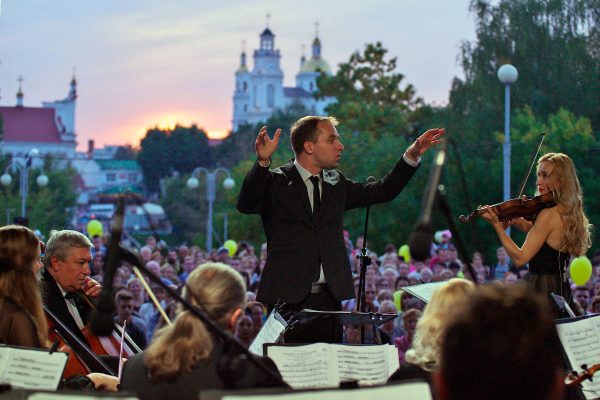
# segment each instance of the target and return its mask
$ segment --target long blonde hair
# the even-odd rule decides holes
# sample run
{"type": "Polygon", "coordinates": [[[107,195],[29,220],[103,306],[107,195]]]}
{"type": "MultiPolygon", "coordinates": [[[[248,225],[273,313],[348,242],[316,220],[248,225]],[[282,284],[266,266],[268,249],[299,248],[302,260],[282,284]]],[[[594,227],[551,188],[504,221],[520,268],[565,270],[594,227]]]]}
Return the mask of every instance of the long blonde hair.
{"type": "Polygon", "coordinates": [[[407,351],[405,357],[406,361],[412,364],[420,366],[424,370],[431,371],[439,366],[441,360],[442,342],[443,335],[447,320],[453,309],[461,304],[468,295],[474,291],[475,285],[469,280],[457,278],[452,278],[444,285],[435,290],[429,302],[425,308],[422,316],[418,321],[411,349],[407,351]]]}
{"type": "MultiPolygon", "coordinates": [[[[213,340],[205,325],[196,317],[188,311],[183,311],[178,316],[174,324],[163,328],[156,333],[154,341],[146,351],[144,363],[148,370],[150,378],[153,382],[169,380],[183,374],[188,374],[204,360],[210,357],[213,347],[213,340]]],[[[244,282],[240,274],[231,267],[221,263],[205,263],[192,271],[188,277],[184,291],[184,297],[192,304],[199,307],[204,313],[221,327],[225,328],[232,312],[245,306],[246,292],[244,282]]]]}
{"type": "Polygon", "coordinates": [[[35,266],[37,253],[41,245],[34,232],[26,227],[17,225],[9,225],[0,228],[0,308],[4,302],[11,301],[23,309],[29,314],[36,329],[38,338],[42,347],[48,347],[48,326],[43,310],[39,275],[35,266]]]}
{"type": "Polygon", "coordinates": [[[583,208],[582,191],[573,162],[566,154],[560,153],[547,153],[538,159],[538,170],[542,162],[548,162],[552,164],[553,168],[548,178],[552,184],[554,200],[559,206],[559,212],[563,221],[564,233],[564,244],[563,248],[572,255],[577,256],[583,256],[591,246],[591,230],[592,226],[586,216],[583,208]]]}

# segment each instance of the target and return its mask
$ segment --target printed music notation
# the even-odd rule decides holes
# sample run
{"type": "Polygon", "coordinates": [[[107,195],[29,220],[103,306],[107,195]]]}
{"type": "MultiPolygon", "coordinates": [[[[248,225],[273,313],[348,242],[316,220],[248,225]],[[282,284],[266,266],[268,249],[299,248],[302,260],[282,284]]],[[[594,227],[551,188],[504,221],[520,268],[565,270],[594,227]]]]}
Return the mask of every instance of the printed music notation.
{"type": "MultiPolygon", "coordinates": [[[[559,320],[557,324],[557,330],[564,349],[572,368],[577,370],[582,364],[592,365],[597,364],[600,360],[600,315],[596,315],[585,318],[577,318],[573,320],[559,320]]],[[[582,384],[583,392],[587,399],[593,399],[597,398],[600,391],[600,380],[595,380],[592,382],[585,380],[582,384]]]]}
{"type": "Polygon", "coordinates": [[[40,390],[57,390],[59,384],[68,358],[66,353],[58,352],[50,353],[44,350],[23,348],[6,346],[2,345],[0,348],[0,382],[4,383],[8,383],[17,388],[40,390]]]}
{"type": "Polygon", "coordinates": [[[397,349],[391,345],[345,345],[317,343],[303,346],[268,346],[267,351],[268,356],[275,362],[284,380],[293,388],[325,388],[338,387],[341,380],[357,380],[361,386],[385,384],[390,375],[398,368],[398,360],[397,349]]]}

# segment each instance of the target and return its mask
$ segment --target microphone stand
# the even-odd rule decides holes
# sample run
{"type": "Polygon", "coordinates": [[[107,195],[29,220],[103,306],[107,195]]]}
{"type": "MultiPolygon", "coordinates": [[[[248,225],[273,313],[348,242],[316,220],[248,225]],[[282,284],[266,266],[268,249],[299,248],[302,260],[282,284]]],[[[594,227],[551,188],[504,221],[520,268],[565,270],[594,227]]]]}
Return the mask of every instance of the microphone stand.
{"type": "MultiPolygon", "coordinates": [[[[371,263],[371,259],[367,253],[367,239],[370,205],[366,205],[366,209],[365,222],[363,238],[363,245],[360,253],[357,257],[360,261],[359,284],[359,290],[357,296],[357,310],[363,314],[366,310],[366,269],[371,263]]],[[[360,336],[361,340],[361,344],[365,344],[364,330],[365,326],[361,324],[361,331],[360,336]]],[[[372,182],[376,179],[372,177],[368,177],[366,182],[372,182]]]]}

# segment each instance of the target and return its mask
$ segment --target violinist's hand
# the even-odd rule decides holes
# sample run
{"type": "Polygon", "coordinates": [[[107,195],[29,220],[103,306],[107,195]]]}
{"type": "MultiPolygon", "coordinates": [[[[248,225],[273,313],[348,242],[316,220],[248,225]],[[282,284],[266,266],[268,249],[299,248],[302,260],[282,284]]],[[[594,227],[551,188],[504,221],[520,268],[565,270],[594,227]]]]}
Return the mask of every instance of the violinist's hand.
{"type": "Polygon", "coordinates": [[[100,390],[113,392],[117,392],[120,381],[117,377],[111,376],[106,374],[98,373],[91,373],[86,376],[94,383],[94,385],[96,390],[100,390]]]}
{"type": "Polygon", "coordinates": [[[526,233],[530,230],[533,225],[534,224],[530,221],[525,220],[522,216],[517,218],[513,219],[510,221],[512,226],[514,226],[519,230],[526,233]]]}
{"type": "Polygon", "coordinates": [[[504,230],[503,225],[499,220],[497,212],[495,208],[494,207],[486,206],[480,206],[479,209],[485,209],[480,215],[483,219],[489,223],[495,228],[499,228],[503,230],[504,230]]]}
{"type": "Polygon", "coordinates": [[[86,296],[93,297],[98,297],[102,290],[102,286],[98,282],[86,276],[82,289],[86,296]]]}

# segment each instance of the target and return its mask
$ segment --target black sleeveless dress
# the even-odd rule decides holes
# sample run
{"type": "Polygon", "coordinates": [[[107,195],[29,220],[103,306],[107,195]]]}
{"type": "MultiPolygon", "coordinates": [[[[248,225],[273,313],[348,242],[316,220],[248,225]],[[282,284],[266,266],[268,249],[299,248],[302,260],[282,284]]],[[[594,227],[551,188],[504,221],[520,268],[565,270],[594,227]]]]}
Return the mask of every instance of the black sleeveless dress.
{"type": "Polygon", "coordinates": [[[524,279],[533,286],[535,290],[541,294],[548,296],[552,293],[560,295],[572,306],[572,294],[567,275],[567,268],[571,255],[567,253],[558,251],[545,242],[536,255],[529,261],[529,273],[524,279]]]}

